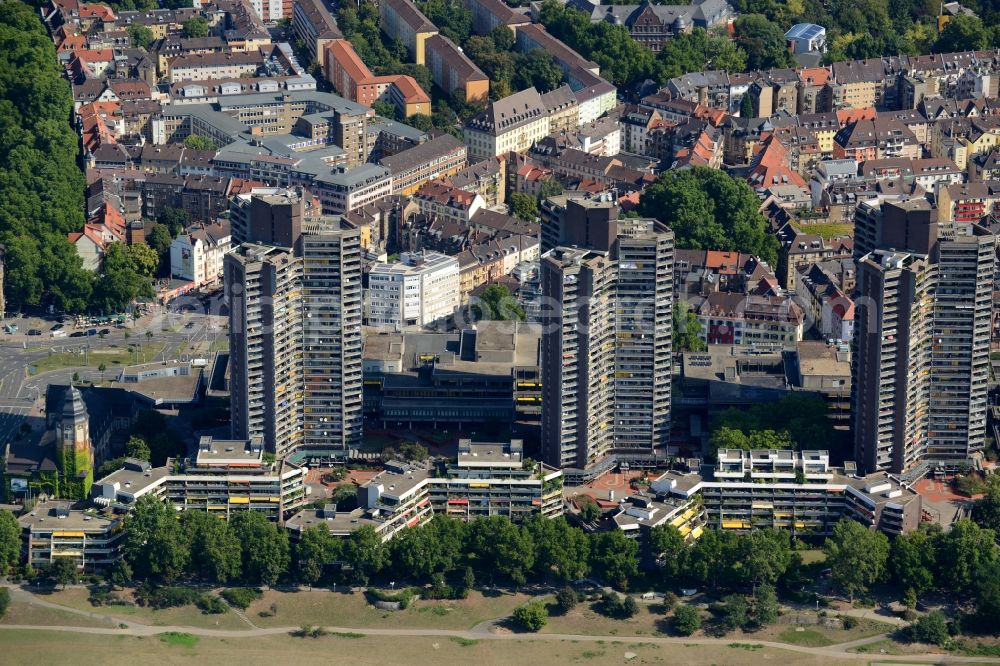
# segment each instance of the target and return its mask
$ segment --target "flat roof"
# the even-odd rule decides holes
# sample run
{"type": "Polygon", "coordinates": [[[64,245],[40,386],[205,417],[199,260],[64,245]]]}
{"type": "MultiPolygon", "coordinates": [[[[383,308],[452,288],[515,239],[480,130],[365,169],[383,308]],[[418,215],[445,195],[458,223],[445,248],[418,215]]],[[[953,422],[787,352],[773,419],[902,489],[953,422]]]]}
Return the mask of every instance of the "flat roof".
{"type": "Polygon", "coordinates": [[[73,508],[73,502],[67,501],[50,501],[36,504],[32,511],[19,517],[18,522],[23,527],[28,527],[33,531],[87,531],[102,532],[115,523],[120,522],[119,518],[106,515],[94,510],[84,510],[73,508]]]}

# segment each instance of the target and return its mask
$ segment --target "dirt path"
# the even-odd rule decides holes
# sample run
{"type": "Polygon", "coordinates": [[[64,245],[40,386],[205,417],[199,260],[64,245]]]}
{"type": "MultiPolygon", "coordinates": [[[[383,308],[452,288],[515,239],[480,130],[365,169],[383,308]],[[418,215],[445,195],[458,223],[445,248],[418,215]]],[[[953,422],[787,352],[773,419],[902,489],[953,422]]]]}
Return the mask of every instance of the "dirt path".
{"type": "MultiPolygon", "coordinates": [[[[118,628],[30,625],[0,625],[0,630],[32,630],[107,635],[153,636],[169,632],[177,632],[200,636],[226,638],[263,637],[286,634],[295,631],[300,627],[249,628],[245,630],[227,630],[182,626],[154,626],[108,615],[75,609],[46,601],[22,589],[11,588],[13,598],[115,624],[118,628]]],[[[334,633],[354,633],[372,636],[435,636],[473,640],[563,641],[588,642],[627,640],[621,636],[603,635],[498,633],[491,633],[482,623],[471,630],[336,627],[324,626],[327,631],[334,633]]],[[[874,655],[847,652],[852,648],[886,639],[887,635],[881,634],[840,644],[822,647],[809,647],[771,641],[746,639],[741,642],[810,655],[869,663],[874,655]]],[[[940,654],[911,654],[907,655],[877,655],[878,662],[929,663],[933,664],[950,663],[1000,663],[1000,659],[940,654]]],[[[732,639],[680,637],[659,637],[631,636],[626,639],[631,643],[659,645],[702,645],[726,647],[733,643],[732,639]]]]}

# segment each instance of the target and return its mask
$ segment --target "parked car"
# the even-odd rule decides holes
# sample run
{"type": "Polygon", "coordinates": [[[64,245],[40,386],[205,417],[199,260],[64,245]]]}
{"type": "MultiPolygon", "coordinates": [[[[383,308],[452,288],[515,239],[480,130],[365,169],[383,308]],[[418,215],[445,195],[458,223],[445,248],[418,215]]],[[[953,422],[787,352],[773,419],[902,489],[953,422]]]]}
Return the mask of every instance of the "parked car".
{"type": "Polygon", "coordinates": [[[64,328],[63,324],[59,323],[57,323],[50,328],[51,331],[58,331],[64,328]]]}
{"type": "Polygon", "coordinates": [[[86,331],[86,335],[89,336],[96,336],[98,332],[96,328],[91,328],[86,331]]]}
{"type": "Polygon", "coordinates": [[[13,334],[17,332],[19,327],[15,324],[8,324],[4,326],[4,330],[9,334],[13,334]]]}
{"type": "Polygon", "coordinates": [[[99,333],[102,335],[107,335],[111,333],[110,329],[106,328],[102,329],[101,329],[99,333]]]}
{"type": "Polygon", "coordinates": [[[27,335],[32,336],[40,336],[43,332],[39,329],[30,329],[27,334],[27,335]]]}
{"type": "Polygon", "coordinates": [[[71,338],[77,338],[86,336],[85,332],[81,331],[75,331],[68,336],[71,338]]]}

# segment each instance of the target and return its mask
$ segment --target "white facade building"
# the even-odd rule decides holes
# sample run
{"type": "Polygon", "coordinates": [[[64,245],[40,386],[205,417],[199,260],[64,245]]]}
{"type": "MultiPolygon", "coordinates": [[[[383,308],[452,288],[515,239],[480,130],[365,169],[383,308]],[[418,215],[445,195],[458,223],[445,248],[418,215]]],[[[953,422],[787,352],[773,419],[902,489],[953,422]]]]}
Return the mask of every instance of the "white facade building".
{"type": "Polygon", "coordinates": [[[223,272],[223,258],[232,246],[230,224],[227,220],[218,223],[188,230],[177,237],[172,243],[170,249],[171,276],[189,280],[200,286],[213,283],[221,279],[223,272]]]}
{"type": "Polygon", "coordinates": [[[392,264],[378,263],[370,269],[367,296],[367,323],[372,326],[400,329],[411,326],[427,326],[451,316],[460,305],[460,289],[459,264],[456,258],[432,251],[413,253],[402,253],[400,261],[392,264]]]}

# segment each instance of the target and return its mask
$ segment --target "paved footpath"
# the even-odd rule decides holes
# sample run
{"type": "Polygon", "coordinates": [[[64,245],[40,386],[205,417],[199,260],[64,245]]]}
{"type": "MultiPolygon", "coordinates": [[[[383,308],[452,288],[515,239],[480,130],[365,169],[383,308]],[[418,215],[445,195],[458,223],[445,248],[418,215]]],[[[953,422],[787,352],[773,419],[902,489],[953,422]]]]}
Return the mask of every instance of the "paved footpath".
{"type": "MultiPolygon", "coordinates": [[[[23,589],[11,586],[12,598],[18,600],[118,625],[118,627],[89,627],[34,625],[0,625],[0,630],[35,630],[104,635],[154,636],[165,632],[180,632],[199,636],[229,638],[262,637],[287,634],[297,631],[300,627],[256,627],[243,630],[226,630],[181,626],[153,626],[105,614],[76,609],[46,601],[23,589]]],[[[657,645],[710,645],[728,647],[735,639],[604,635],[492,633],[482,623],[472,630],[366,628],[323,626],[325,630],[334,633],[356,633],[368,636],[423,637],[451,637],[471,640],[510,640],[600,642],[618,641],[657,645]]],[[[1000,663],[1000,658],[972,657],[942,654],[883,655],[847,652],[847,650],[886,639],[887,633],[826,647],[810,647],[746,638],[739,642],[821,657],[870,663],[873,659],[881,663],[901,662],[906,663],[956,664],[967,663],[1000,663]]]]}

